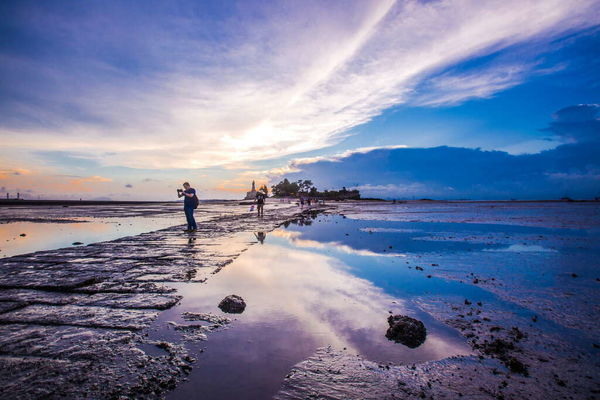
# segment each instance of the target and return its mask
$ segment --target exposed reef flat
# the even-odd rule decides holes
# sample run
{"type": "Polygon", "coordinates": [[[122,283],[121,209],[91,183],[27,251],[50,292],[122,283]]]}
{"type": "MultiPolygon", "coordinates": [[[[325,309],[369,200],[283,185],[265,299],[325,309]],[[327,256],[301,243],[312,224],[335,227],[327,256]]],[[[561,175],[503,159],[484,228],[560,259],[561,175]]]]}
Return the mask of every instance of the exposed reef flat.
{"type": "MultiPolygon", "coordinates": [[[[112,241],[71,248],[40,252],[0,259],[0,388],[0,398],[94,398],[159,398],[190,370],[193,360],[179,343],[153,342],[144,332],[160,312],[177,304],[181,297],[167,284],[172,282],[205,281],[233,260],[252,243],[229,242],[228,238],[241,232],[269,231],[286,221],[296,218],[303,212],[296,207],[271,208],[263,219],[241,209],[228,214],[216,214],[201,224],[198,232],[189,235],[183,233],[180,226],[112,241]],[[140,350],[149,347],[160,349],[158,355],[140,350]]],[[[99,210],[96,214],[118,216],[120,211],[108,208],[99,210]]],[[[90,211],[81,209],[70,213],[78,217],[84,216],[90,211]]],[[[134,209],[133,213],[146,213],[134,209]]]]}
{"type": "MultiPolygon", "coordinates": [[[[375,288],[385,286],[393,293],[392,277],[407,291],[392,295],[412,303],[423,312],[427,335],[424,346],[435,344],[435,321],[464,339],[466,351],[428,361],[383,362],[340,346],[312,348],[274,377],[277,386],[269,393],[279,399],[459,399],[594,399],[600,397],[600,347],[597,322],[600,317],[599,206],[593,203],[379,203],[345,202],[320,208],[326,215],[315,216],[296,207],[271,207],[263,220],[237,205],[228,212],[201,212],[201,231],[189,236],[176,227],[101,243],[0,259],[0,398],[187,398],[176,392],[190,383],[195,394],[203,387],[196,373],[213,367],[206,356],[219,349],[209,345],[228,335],[239,347],[226,347],[233,364],[248,347],[240,318],[247,317],[260,306],[251,297],[243,314],[223,315],[217,308],[218,300],[232,293],[247,295],[228,289],[214,297],[214,305],[181,312],[189,294],[182,287],[214,290],[256,247],[237,259],[251,244],[252,233],[267,232],[282,224],[289,228],[270,233],[262,252],[274,238],[285,238],[301,252],[320,251],[318,258],[337,252],[378,260],[372,268],[365,258],[351,268],[343,263],[341,269],[355,273],[370,269],[377,274],[361,276],[360,282],[374,281],[375,288]],[[152,335],[164,321],[166,331],[179,333],[172,338],[152,335]],[[206,346],[203,356],[193,351],[206,346]],[[168,393],[184,379],[190,380],[168,393]],[[235,264],[215,275],[235,260],[235,264]]],[[[125,213],[152,215],[154,207],[131,210],[100,207],[99,215],[116,217],[125,213]]],[[[47,217],[82,218],[99,214],[70,206],[47,217]]],[[[284,256],[259,271],[253,263],[247,268],[262,277],[271,265],[281,271],[287,264],[284,256]]],[[[375,318],[382,321],[381,337],[386,334],[386,309],[375,318]]],[[[296,279],[291,269],[275,285],[296,279]]],[[[323,279],[322,269],[307,281],[323,279]]],[[[163,209],[159,212],[178,213],[182,210],[163,209]]],[[[245,332],[252,332],[246,320],[245,332]]]]}

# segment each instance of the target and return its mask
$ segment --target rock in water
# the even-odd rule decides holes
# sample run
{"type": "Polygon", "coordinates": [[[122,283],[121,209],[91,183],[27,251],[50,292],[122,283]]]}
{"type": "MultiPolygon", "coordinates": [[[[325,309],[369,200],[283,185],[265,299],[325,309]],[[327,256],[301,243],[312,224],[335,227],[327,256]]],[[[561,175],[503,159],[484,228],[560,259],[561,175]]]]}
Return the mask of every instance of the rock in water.
{"type": "Polygon", "coordinates": [[[244,300],[240,296],[234,295],[229,295],[220,302],[218,306],[223,312],[230,313],[241,313],[245,310],[246,304],[244,300]]]}
{"type": "Polygon", "coordinates": [[[410,317],[401,315],[388,316],[389,327],[386,333],[387,338],[396,342],[401,343],[410,348],[415,348],[421,345],[426,340],[426,329],[423,323],[420,321],[410,317]]]}

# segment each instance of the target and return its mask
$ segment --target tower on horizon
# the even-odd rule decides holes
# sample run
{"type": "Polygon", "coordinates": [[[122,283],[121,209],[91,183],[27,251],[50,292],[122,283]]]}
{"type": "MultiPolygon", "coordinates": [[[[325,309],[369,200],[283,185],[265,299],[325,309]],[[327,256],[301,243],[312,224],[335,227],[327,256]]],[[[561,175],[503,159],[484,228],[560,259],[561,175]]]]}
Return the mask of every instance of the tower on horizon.
{"type": "Polygon", "coordinates": [[[255,181],[253,180],[252,182],[251,191],[247,192],[245,197],[244,200],[254,200],[256,197],[255,181]]]}

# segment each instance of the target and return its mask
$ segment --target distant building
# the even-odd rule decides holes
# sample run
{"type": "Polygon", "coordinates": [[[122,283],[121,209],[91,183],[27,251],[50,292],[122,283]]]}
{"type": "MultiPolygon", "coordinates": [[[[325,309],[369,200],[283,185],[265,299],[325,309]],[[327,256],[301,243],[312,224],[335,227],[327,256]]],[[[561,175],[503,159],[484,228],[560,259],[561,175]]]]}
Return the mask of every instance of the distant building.
{"type": "Polygon", "coordinates": [[[256,199],[256,196],[257,192],[255,188],[255,181],[252,181],[252,186],[251,191],[247,192],[246,197],[245,196],[244,200],[252,200],[256,199]]]}

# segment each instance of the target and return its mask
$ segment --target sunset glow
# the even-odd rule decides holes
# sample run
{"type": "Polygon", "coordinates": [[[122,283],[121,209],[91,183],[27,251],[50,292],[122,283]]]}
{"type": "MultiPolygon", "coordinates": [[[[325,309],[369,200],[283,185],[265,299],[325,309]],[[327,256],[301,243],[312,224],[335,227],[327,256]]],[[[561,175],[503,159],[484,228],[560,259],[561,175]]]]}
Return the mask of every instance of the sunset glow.
{"type": "MultiPolygon", "coordinates": [[[[270,185],[289,173],[312,179],[319,188],[360,187],[363,194],[389,198],[433,195],[454,198],[555,198],[566,194],[587,197],[599,196],[600,164],[597,157],[599,134],[598,59],[600,4],[594,0],[385,1],[341,2],[180,2],[176,4],[157,2],[3,2],[2,9],[0,140],[0,195],[20,193],[29,198],[174,199],[174,188],[187,179],[198,188],[203,198],[239,198],[254,181],[270,185]],[[464,176],[460,180],[426,175],[427,166],[400,167],[380,161],[379,156],[404,158],[410,148],[425,153],[438,145],[461,149],[502,151],[510,165],[526,163],[523,154],[540,154],[540,165],[522,176],[498,178],[513,185],[464,176]],[[370,167],[368,178],[354,170],[353,157],[363,158],[370,167]],[[566,145],[574,159],[586,159],[579,164],[560,164],[566,145]],[[546,185],[528,193],[529,180],[546,185]],[[331,170],[332,163],[345,171],[341,175],[331,170]]],[[[484,169],[494,169],[492,155],[481,151],[476,162],[484,169]]],[[[434,156],[444,165],[456,165],[452,151],[434,156]]]]}

